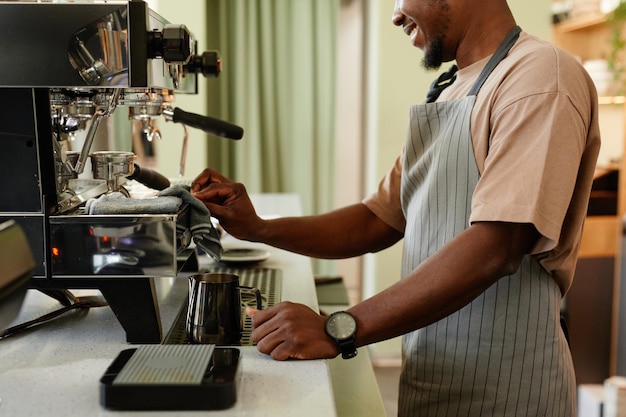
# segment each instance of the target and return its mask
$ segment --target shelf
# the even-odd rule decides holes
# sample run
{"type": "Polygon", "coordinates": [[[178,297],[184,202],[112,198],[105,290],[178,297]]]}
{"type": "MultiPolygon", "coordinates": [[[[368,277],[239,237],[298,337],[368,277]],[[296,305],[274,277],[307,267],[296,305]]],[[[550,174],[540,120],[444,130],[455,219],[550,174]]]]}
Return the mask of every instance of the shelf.
{"type": "Polygon", "coordinates": [[[610,15],[601,13],[596,13],[588,15],[566,20],[557,24],[555,24],[553,28],[555,32],[561,34],[587,29],[592,29],[598,26],[604,25],[610,18],[610,15]]]}
{"type": "Polygon", "coordinates": [[[598,104],[603,105],[621,105],[626,103],[626,97],[624,96],[600,96],[598,99],[598,104]]]}
{"type": "MultiPolygon", "coordinates": [[[[613,287],[624,286],[623,278],[626,248],[622,220],[626,213],[626,139],[626,96],[598,96],[601,114],[599,116],[604,141],[601,146],[605,151],[602,163],[610,166],[605,167],[597,166],[595,179],[596,189],[592,189],[589,204],[590,211],[599,215],[587,215],[579,249],[579,265],[589,265],[581,275],[592,277],[594,288],[600,289],[598,282],[603,282],[603,289],[610,292],[613,287]],[[598,176],[609,169],[617,172],[617,185],[609,190],[597,190],[598,176]]],[[[613,12],[603,13],[597,12],[588,15],[572,18],[553,25],[552,30],[553,41],[555,45],[569,52],[583,61],[598,59],[606,59],[611,55],[615,29],[622,29],[622,34],[626,33],[626,24],[613,19],[613,12]]],[[[603,303],[608,305],[612,315],[611,319],[601,321],[613,323],[603,327],[608,331],[603,337],[612,339],[608,345],[601,348],[603,358],[608,355],[610,363],[604,369],[613,375],[618,368],[618,361],[626,363],[626,350],[616,342],[624,339],[623,331],[618,332],[615,323],[625,318],[624,307],[614,295],[609,295],[603,303]],[[611,306],[611,297],[614,301],[611,306]]],[[[581,281],[577,277],[568,296],[568,305],[572,300],[572,294],[580,294],[579,313],[588,314],[582,306],[589,298],[589,287],[579,287],[576,291],[576,283],[581,281]]],[[[590,347],[581,344],[573,352],[591,351],[590,347]]],[[[618,59],[623,60],[625,56],[621,55],[618,59]]],[[[591,357],[588,352],[582,354],[591,357]]],[[[578,377],[580,366],[576,371],[578,377]]],[[[574,358],[575,363],[580,359],[574,358]]]]}

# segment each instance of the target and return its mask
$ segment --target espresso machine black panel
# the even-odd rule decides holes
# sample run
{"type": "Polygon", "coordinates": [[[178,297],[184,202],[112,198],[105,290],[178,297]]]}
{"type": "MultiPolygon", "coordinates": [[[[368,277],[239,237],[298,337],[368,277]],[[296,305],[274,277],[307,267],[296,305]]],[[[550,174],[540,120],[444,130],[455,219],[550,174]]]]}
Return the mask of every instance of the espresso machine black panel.
{"type": "Polygon", "coordinates": [[[30,89],[6,88],[0,90],[0,145],[3,149],[0,156],[0,221],[13,219],[24,229],[36,261],[34,274],[38,276],[46,276],[47,255],[46,240],[48,227],[47,215],[56,203],[55,173],[52,155],[51,125],[49,121],[50,111],[48,91],[44,89],[30,89]]]}
{"type": "Polygon", "coordinates": [[[190,93],[196,93],[195,73],[189,73],[182,77],[183,68],[194,51],[193,40],[182,25],[171,25],[151,10],[141,1],[133,1],[126,3],[66,3],[6,3],[1,6],[0,25],[3,29],[3,41],[0,45],[0,56],[12,58],[0,66],[0,84],[8,86],[39,87],[71,87],[88,86],[111,87],[153,87],[170,88],[190,93]],[[168,40],[168,36],[176,36],[175,40],[168,40]],[[176,55],[170,49],[176,49],[176,55]]]}
{"type": "MultiPolygon", "coordinates": [[[[101,125],[118,107],[128,107],[128,117],[151,127],[154,117],[185,124],[222,136],[238,139],[244,134],[241,128],[213,118],[191,114],[171,107],[176,93],[197,93],[197,75],[218,76],[222,64],[216,51],[196,55],[196,41],[184,25],[171,24],[149,8],[145,2],[132,0],[128,2],[53,3],[0,1],[0,179],[0,221],[13,220],[22,226],[30,243],[36,263],[31,287],[54,297],[63,303],[72,303],[66,296],[71,289],[99,289],[126,331],[126,339],[132,343],[160,343],[162,334],[154,280],[175,277],[183,264],[193,267],[195,252],[185,250],[190,240],[179,233],[180,219],[189,217],[184,207],[173,213],[121,213],[93,215],[85,210],[86,202],[117,192],[131,196],[117,178],[85,178],[84,166],[91,154],[92,142],[101,125]],[[81,150],[72,149],[72,141],[77,133],[84,134],[81,150]],[[192,258],[180,258],[190,252],[192,258]]],[[[129,154],[116,149],[109,149],[112,154],[129,154]]],[[[129,168],[133,167],[131,152],[129,168]]]]}

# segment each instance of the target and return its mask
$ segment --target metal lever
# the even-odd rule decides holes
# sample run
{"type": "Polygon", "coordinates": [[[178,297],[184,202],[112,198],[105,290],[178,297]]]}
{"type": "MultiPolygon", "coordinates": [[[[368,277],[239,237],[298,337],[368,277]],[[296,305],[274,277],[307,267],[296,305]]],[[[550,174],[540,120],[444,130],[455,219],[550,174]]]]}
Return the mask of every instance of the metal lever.
{"type": "Polygon", "coordinates": [[[121,89],[115,89],[109,102],[107,109],[103,110],[99,109],[95,112],[92,118],[92,122],[86,135],[85,141],[81,150],[81,152],[74,168],[74,171],[78,174],[82,174],[84,170],[86,161],[89,155],[90,150],[94,140],[96,132],[102,118],[107,117],[115,110],[120,95],[121,89]]]}

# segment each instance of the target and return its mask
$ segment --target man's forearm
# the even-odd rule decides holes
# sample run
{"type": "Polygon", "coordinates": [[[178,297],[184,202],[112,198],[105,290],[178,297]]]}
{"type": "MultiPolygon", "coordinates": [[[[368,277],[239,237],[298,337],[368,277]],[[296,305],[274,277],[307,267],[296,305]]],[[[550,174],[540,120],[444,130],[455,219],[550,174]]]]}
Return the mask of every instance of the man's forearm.
{"type": "Polygon", "coordinates": [[[395,244],[403,235],[378,219],[364,204],[355,204],[323,215],[299,217],[292,217],[264,220],[260,228],[255,233],[251,235],[253,239],[279,248],[317,258],[334,259],[346,258],[380,250],[395,244]]]}

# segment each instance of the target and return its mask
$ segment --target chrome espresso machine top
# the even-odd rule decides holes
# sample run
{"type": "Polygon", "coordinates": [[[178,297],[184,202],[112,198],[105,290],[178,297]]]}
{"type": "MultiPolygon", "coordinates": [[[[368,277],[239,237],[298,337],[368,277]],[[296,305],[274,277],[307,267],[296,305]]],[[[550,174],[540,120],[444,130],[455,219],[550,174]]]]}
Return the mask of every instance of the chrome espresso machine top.
{"type": "Polygon", "coordinates": [[[196,53],[196,41],[184,25],[171,24],[149,8],[144,1],[75,3],[0,2],[0,143],[0,221],[14,219],[25,230],[37,264],[31,286],[68,304],[68,289],[98,289],[115,313],[130,343],[159,343],[162,336],[154,278],[176,276],[180,269],[180,252],[184,244],[175,231],[180,214],[85,214],[84,202],[103,194],[123,190],[117,179],[133,172],[133,155],[108,148],[111,154],[92,152],[92,144],[99,126],[119,107],[126,107],[130,118],[141,123],[146,133],[152,133],[152,119],[159,117],[232,139],[240,139],[244,131],[237,126],[212,118],[188,113],[171,105],[176,92],[197,93],[197,75],[217,76],[222,68],[217,52],[196,53]],[[110,156],[107,173],[95,175],[91,180],[80,178],[90,157],[91,163],[110,156]],[[72,140],[78,131],[85,135],[81,149],[72,149],[72,140]]]}

